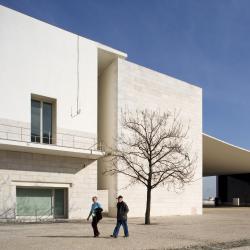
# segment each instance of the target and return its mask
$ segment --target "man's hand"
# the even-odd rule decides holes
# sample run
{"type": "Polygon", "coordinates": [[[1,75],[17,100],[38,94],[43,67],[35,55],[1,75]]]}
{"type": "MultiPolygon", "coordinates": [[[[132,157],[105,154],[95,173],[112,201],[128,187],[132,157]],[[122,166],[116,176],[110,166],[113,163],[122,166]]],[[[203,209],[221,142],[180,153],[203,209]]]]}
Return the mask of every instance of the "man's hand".
{"type": "Polygon", "coordinates": [[[87,218],[87,221],[89,221],[89,215],[87,218]]]}

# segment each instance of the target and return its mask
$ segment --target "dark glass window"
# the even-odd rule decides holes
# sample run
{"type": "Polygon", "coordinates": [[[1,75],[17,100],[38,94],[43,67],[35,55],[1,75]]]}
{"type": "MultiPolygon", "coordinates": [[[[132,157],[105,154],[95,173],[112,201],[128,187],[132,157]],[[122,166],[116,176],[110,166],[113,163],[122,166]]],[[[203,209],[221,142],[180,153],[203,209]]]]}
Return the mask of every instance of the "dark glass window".
{"type": "Polygon", "coordinates": [[[43,143],[51,144],[52,142],[52,104],[50,103],[45,103],[44,101],[43,106],[43,139],[43,143]]]}
{"type": "Polygon", "coordinates": [[[40,137],[41,129],[40,124],[41,126],[41,102],[33,100],[31,102],[31,141],[34,142],[40,142],[40,137]]]}
{"type": "Polygon", "coordinates": [[[35,100],[31,100],[31,140],[32,142],[36,142],[50,144],[52,143],[52,104],[50,103],[35,100]]]}

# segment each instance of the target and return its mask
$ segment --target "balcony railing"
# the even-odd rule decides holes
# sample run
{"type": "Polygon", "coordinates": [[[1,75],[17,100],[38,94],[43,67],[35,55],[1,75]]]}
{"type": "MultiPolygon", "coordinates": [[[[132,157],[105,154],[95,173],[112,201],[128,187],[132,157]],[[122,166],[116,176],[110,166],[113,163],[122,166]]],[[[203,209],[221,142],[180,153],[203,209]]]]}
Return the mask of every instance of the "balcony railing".
{"type": "Polygon", "coordinates": [[[37,144],[65,147],[79,149],[98,150],[102,150],[102,146],[101,145],[97,143],[97,139],[95,138],[83,136],[75,135],[68,133],[56,133],[56,136],[43,137],[31,135],[31,131],[30,128],[27,128],[19,126],[0,124],[0,139],[7,140],[23,142],[27,142],[37,144]]]}

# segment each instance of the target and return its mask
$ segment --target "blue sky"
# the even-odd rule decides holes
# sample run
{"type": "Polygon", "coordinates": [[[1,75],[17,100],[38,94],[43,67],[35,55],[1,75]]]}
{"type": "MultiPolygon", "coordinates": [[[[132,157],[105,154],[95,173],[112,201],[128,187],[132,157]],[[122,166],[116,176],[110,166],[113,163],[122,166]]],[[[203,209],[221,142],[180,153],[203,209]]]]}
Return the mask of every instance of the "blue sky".
{"type": "Polygon", "coordinates": [[[151,0],[130,0],[126,1],[118,0],[41,0],[0,0],[0,4],[24,13],[54,25],[108,45],[126,52],[129,60],[177,78],[197,85],[203,88],[203,131],[231,143],[250,149],[250,116],[249,112],[250,104],[250,11],[250,1],[246,0],[151,0]]]}

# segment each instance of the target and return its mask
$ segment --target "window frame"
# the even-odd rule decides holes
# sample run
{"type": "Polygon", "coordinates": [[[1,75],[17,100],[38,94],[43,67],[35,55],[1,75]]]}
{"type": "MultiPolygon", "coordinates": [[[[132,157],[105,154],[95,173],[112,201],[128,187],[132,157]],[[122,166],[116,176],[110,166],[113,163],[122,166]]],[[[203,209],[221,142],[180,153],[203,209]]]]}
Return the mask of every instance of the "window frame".
{"type": "Polygon", "coordinates": [[[56,100],[54,99],[42,96],[40,96],[32,94],[31,97],[31,125],[32,123],[32,101],[35,101],[40,103],[40,131],[39,138],[40,138],[39,142],[33,141],[32,140],[32,125],[31,127],[31,131],[30,133],[31,137],[31,141],[35,143],[48,144],[55,144],[56,142],[56,100]],[[44,137],[44,130],[43,132],[44,124],[44,113],[43,115],[44,105],[45,103],[51,105],[51,137],[48,138],[48,142],[45,142],[44,137]]]}

